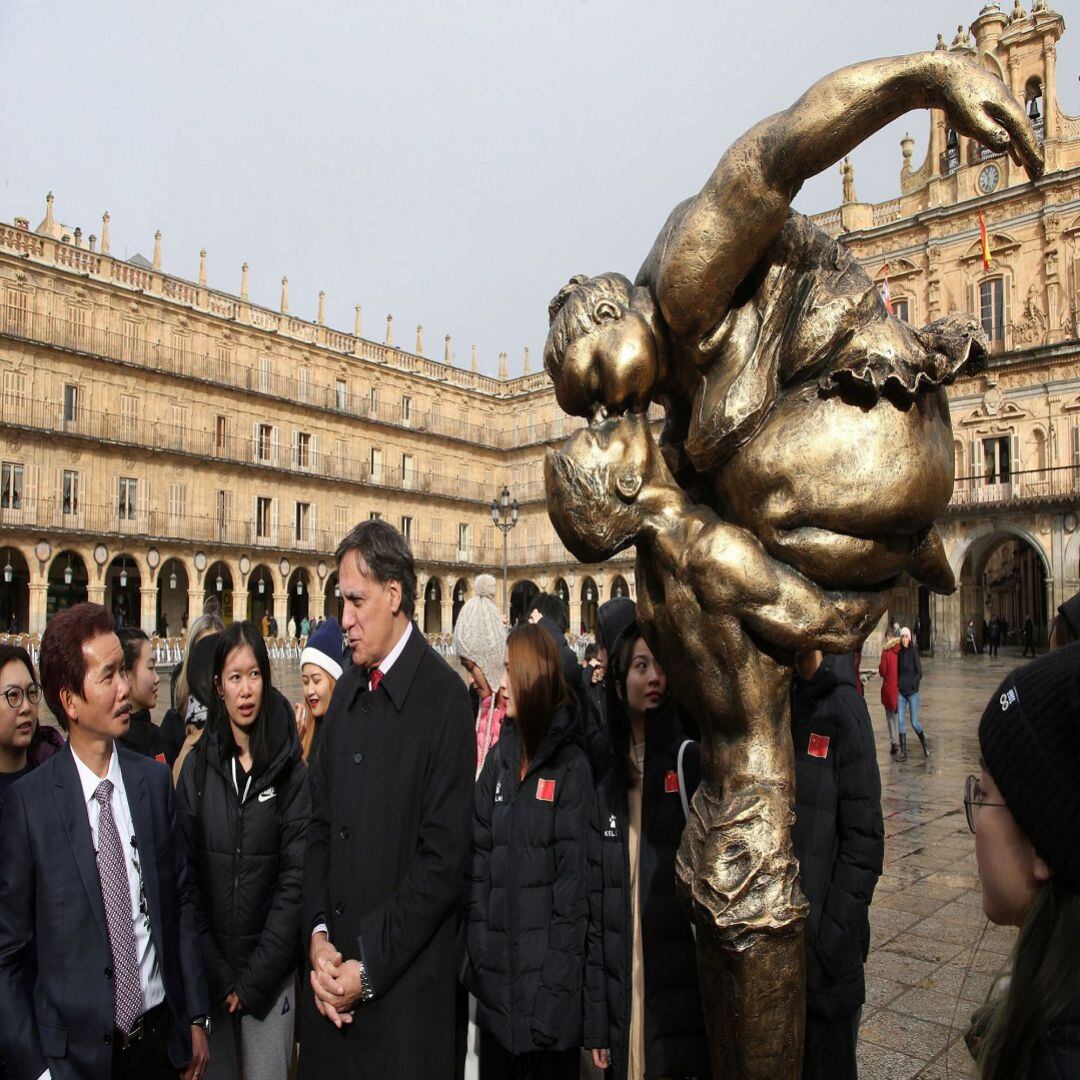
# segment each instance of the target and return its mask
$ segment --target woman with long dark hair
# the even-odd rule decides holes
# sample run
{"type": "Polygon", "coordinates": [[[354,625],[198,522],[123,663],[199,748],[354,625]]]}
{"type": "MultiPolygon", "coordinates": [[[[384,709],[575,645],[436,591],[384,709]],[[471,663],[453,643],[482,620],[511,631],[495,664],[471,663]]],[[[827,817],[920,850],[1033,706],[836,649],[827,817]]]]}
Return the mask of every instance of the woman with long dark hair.
{"type": "Polygon", "coordinates": [[[675,859],[685,822],[686,809],[701,777],[699,745],[685,738],[668,691],[667,679],[634,621],[625,630],[609,661],[607,672],[607,712],[614,766],[598,784],[589,839],[589,920],[585,1012],[585,1046],[591,1050],[594,1065],[617,1079],[709,1077],[710,1069],[698,984],[694,938],[690,922],[676,895],[675,859]]]}
{"type": "Polygon", "coordinates": [[[44,728],[39,725],[38,708],[42,692],[28,651],[18,645],[0,643],[0,808],[3,804],[6,789],[65,745],[56,728],[44,728]]]}
{"type": "Polygon", "coordinates": [[[576,1080],[581,1042],[582,990],[587,912],[586,881],[586,831],[593,790],[590,764],[580,745],[576,719],[562,675],[559,655],[549,634],[539,626],[520,624],[509,636],[503,686],[507,713],[499,740],[489,752],[476,787],[472,873],[466,932],[481,1037],[480,1080],[576,1080]]]}
{"type": "Polygon", "coordinates": [[[1059,1080],[1080,1075],[1080,847],[1076,840],[1076,823],[1080,818],[1080,643],[1074,643],[1011,673],[993,695],[979,723],[980,775],[967,777],[964,800],[969,826],[974,833],[984,912],[992,923],[1021,928],[1012,953],[1008,980],[998,980],[987,1004],[976,1015],[967,1041],[975,1054],[982,1080],[1059,1080]]]}
{"type": "Polygon", "coordinates": [[[127,627],[116,630],[124,655],[124,664],[129,680],[132,710],[127,733],[119,738],[118,742],[139,754],[166,762],[165,740],[160,728],[152,722],[151,711],[157,704],[160,681],[156,668],[156,659],[148,634],[136,627],[127,627]]]}
{"type": "Polygon", "coordinates": [[[177,790],[180,819],[188,846],[189,870],[197,889],[199,922],[207,978],[215,1010],[212,1016],[210,1077],[287,1078],[292,1055],[297,951],[300,935],[302,876],[306,828],[310,806],[306,774],[291,705],[272,685],[269,658],[261,635],[251,623],[237,621],[218,637],[213,660],[213,698],[207,731],[184,762],[177,790]]]}

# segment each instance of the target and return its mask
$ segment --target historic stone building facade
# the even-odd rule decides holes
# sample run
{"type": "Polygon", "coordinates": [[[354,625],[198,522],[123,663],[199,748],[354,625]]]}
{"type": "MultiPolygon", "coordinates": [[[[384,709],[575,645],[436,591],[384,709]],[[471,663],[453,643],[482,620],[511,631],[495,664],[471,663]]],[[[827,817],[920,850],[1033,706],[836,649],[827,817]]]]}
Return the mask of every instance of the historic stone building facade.
{"type": "MultiPolygon", "coordinates": [[[[290,315],[287,280],[278,312],[250,303],[244,265],[238,295],[208,288],[205,252],[195,281],[164,273],[160,235],[149,259],[112,256],[106,213],[98,240],[58,222],[50,195],[44,221],[0,224],[0,336],[2,476],[0,487],[0,622],[37,633],[56,608],[85,597],[99,601],[146,629],[172,632],[213,593],[231,617],[320,615],[337,611],[332,551],[348,526],[379,513],[411,536],[420,572],[419,622],[429,633],[448,630],[478,571],[502,572],[503,536],[491,523],[491,502],[507,484],[521,509],[506,552],[518,606],[535,587],[561,592],[568,601],[573,628],[591,625],[597,603],[634,588],[629,554],[601,567],[576,566],[554,534],[543,504],[542,462],[546,447],[565,438],[579,421],[561,416],[543,372],[509,378],[504,355],[499,379],[454,365],[449,338],[441,361],[425,356],[419,327],[415,350],[396,346],[390,317],[381,344],[363,337],[359,309],[352,334],[326,327],[321,294],[314,322],[290,315]]],[[[1065,20],[1039,0],[1030,11],[988,5],[949,47],[969,52],[1026,102],[1046,152],[1047,174],[1033,185],[1008,157],[990,154],[948,128],[945,115],[932,110],[923,164],[913,168],[914,139],[903,139],[899,198],[878,205],[857,202],[854,165],[844,170],[844,205],[817,217],[889,291],[896,315],[921,325],[957,308],[978,315],[991,341],[990,370],[950,388],[958,482],[942,526],[960,588],[953,598],[932,597],[913,587],[897,590],[892,610],[920,626],[938,651],[958,650],[966,622],[1002,613],[1014,628],[1030,613],[1042,634],[1054,606],[1080,587],[1080,125],[1057,105],[1055,55],[1065,20]],[[979,212],[986,222],[992,263],[983,267],[979,212]]]]}

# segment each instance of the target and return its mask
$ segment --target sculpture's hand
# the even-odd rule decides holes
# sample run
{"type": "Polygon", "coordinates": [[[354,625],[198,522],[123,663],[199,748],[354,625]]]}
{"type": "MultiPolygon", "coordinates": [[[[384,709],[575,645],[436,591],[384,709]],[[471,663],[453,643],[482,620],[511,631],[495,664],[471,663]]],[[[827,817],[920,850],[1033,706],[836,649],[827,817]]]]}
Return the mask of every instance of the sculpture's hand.
{"type": "Polygon", "coordinates": [[[992,150],[1009,153],[1018,165],[1022,165],[1033,180],[1043,174],[1044,157],[1033,130],[1022,108],[1000,79],[969,61],[950,56],[946,75],[940,89],[942,106],[958,133],[975,139],[992,150]]]}

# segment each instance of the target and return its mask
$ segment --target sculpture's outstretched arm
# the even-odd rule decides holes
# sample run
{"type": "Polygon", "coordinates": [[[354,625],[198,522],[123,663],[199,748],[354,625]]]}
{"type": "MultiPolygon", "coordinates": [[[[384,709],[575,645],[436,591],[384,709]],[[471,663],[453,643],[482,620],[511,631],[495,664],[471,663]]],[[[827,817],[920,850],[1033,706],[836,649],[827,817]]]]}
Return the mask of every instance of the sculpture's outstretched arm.
{"type": "Polygon", "coordinates": [[[999,151],[1007,150],[1035,176],[1042,173],[1042,154],[1022,108],[998,78],[953,53],[933,52],[870,61],[842,69],[820,80],[787,110],[765,119],[737,140],[726,152],[700,193],[675,211],[638,277],[652,284],[666,320],[676,337],[702,340],[718,325],[736,290],[776,236],[803,181],[831,166],[877,130],[914,108],[943,107],[957,131],[999,151]]]}
{"type": "Polygon", "coordinates": [[[848,652],[859,646],[886,608],[887,596],[884,592],[828,593],[794,569],[772,558],[753,534],[737,526],[719,522],[701,531],[690,554],[703,608],[714,611],[734,611],[753,634],[775,648],[794,651],[816,648],[832,652],[848,652]]]}

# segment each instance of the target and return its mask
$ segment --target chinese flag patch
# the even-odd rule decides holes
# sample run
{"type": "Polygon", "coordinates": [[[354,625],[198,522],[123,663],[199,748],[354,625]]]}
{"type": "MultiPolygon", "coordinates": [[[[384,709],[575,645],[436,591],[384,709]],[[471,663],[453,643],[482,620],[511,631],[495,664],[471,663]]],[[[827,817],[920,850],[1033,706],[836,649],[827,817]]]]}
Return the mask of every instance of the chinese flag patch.
{"type": "Polygon", "coordinates": [[[665,774],[664,790],[666,794],[678,793],[680,789],[678,773],[674,770],[670,770],[665,774]]]}
{"type": "Polygon", "coordinates": [[[537,800],[542,801],[553,802],[555,795],[555,787],[556,781],[552,779],[547,779],[539,778],[537,785],[536,796],[537,800]]]}
{"type": "Polygon", "coordinates": [[[160,754],[155,755],[154,761],[155,760],[164,764],[168,764],[165,755],[162,753],[158,753],[160,754]]]}
{"type": "Polygon", "coordinates": [[[828,756],[830,737],[811,733],[808,749],[808,754],[813,757],[824,758],[828,756]]]}

